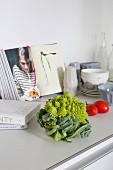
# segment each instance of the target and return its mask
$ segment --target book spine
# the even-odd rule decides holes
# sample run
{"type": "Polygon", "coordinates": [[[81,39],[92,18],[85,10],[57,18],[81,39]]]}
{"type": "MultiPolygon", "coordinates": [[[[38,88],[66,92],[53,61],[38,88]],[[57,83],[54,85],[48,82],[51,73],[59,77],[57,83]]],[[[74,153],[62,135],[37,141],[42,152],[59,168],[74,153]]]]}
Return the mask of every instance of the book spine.
{"type": "Polygon", "coordinates": [[[11,129],[26,129],[28,127],[27,123],[26,125],[21,125],[7,124],[0,124],[0,130],[11,129]]]}
{"type": "Polygon", "coordinates": [[[25,125],[26,124],[25,119],[24,115],[23,117],[17,117],[11,116],[5,115],[7,116],[0,115],[0,124],[12,124],[21,125],[25,125]]]}

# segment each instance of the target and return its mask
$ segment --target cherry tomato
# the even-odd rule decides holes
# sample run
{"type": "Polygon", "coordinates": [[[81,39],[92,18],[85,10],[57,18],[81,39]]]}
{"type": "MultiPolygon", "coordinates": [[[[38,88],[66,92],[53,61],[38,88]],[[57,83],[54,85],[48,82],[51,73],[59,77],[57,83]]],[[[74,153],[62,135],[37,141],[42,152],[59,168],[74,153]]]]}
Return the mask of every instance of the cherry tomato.
{"type": "Polygon", "coordinates": [[[95,105],[98,109],[98,113],[107,113],[109,110],[109,105],[104,101],[100,101],[102,100],[98,101],[97,101],[94,103],[95,105]]]}
{"type": "Polygon", "coordinates": [[[86,107],[86,112],[87,112],[89,116],[95,116],[98,112],[98,111],[97,107],[93,104],[88,104],[86,107]]]}

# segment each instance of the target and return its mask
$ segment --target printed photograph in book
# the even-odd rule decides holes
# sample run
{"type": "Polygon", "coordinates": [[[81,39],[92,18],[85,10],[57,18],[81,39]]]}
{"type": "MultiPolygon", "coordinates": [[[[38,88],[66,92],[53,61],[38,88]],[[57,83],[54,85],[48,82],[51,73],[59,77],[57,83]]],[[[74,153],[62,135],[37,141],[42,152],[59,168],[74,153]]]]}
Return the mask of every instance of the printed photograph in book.
{"type": "Polygon", "coordinates": [[[17,48],[5,50],[5,53],[11,70],[14,80],[16,87],[17,90],[19,95],[22,100],[32,100],[36,99],[40,97],[40,91],[39,89],[37,80],[35,71],[34,64],[31,57],[30,58],[29,52],[29,48],[27,47],[19,47],[21,48],[17,48]]]}

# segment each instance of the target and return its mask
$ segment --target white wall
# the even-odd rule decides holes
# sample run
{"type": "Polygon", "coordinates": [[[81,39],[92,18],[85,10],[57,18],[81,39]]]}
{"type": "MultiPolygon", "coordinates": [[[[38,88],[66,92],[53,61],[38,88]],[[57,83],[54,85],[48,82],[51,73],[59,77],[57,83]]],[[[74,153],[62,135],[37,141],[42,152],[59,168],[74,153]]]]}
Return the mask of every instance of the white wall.
{"type": "Polygon", "coordinates": [[[112,20],[113,16],[113,0],[101,0],[101,7],[102,5],[101,10],[101,17],[100,15],[102,27],[101,30],[105,32],[106,32],[106,40],[108,52],[108,56],[109,55],[111,48],[111,44],[113,44],[113,18],[112,20]]]}
{"type": "MultiPolygon", "coordinates": [[[[102,31],[106,31],[107,34],[109,30],[108,39],[112,40],[111,38],[113,31],[113,23],[112,19],[113,11],[113,0],[9,0],[0,0],[0,49],[5,49],[17,47],[25,45],[34,45],[57,42],[59,44],[64,61],[68,63],[71,61],[75,61],[82,62],[91,60],[94,52],[95,40],[95,35],[100,33],[102,31]],[[109,28],[106,26],[106,22],[108,26],[109,24],[109,28]],[[110,23],[112,25],[110,28],[110,23]]],[[[113,43],[113,36],[112,41],[113,43]]]]}

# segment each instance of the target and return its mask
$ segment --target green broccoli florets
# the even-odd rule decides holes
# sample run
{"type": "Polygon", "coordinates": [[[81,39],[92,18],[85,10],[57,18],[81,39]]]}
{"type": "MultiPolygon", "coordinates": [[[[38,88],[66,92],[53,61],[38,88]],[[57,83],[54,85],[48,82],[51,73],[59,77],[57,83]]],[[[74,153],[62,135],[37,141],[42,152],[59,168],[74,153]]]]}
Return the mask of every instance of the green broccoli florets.
{"type": "Polygon", "coordinates": [[[61,117],[65,117],[67,114],[67,110],[63,107],[62,107],[58,109],[58,116],[61,117]]]}
{"type": "Polygon", "coordinates": [[[55,101],[54,105],[57,109],[58,108],[62,105],[57,101],[55,101]]]}
{"type": "Polygon", "coordinates": [[[49,108],[45,110],[49,113],[51,113],[49,114],[53,117],[58,117],[57,110],[57,108],[53,106],[52,106],[49,108]]]}
{"type": "Polygon", "coordinates": [[[71,96],[69,92],[66,92],[63,96],[67,98],[71,98],[71,96]]]}
{"type": "Polygon", "coordinates": [[[68,114],[70,114],[74,119],[78,119],[84,123],[86,122],[86,117],[87,119],[88,115],[86,112],[86,102],[80,102],[82,101],[75,99],[77,98],[72,98],[69,92],[66,93],[61,96],[56,96],[52,99],[50,100],[52,101],[47,101],[45,106],[45,110],[53,117],[64,117],[68,114]]]}
{"type": "Polygon", "coordinates": [[[52,102],[50,101],[46,101],[46,103],[44,107],[46,111],[51,107],[53,106],[52,102]]]}

